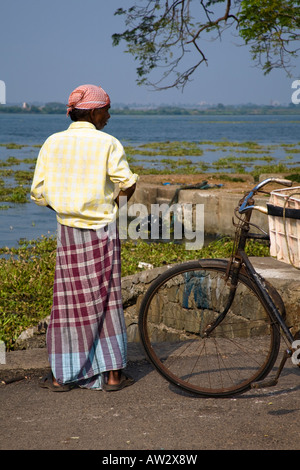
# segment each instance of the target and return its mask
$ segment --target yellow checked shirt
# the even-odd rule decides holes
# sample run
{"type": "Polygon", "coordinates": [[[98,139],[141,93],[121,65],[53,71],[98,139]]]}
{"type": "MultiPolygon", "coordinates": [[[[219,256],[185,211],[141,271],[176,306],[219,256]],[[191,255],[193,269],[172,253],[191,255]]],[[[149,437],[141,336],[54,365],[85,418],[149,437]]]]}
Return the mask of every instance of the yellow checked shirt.
{"type": "Polygon", "coordinates": [[[124,190],[132,186],[137,181],[138,176],[130,171],[123,147],[117,139],[104,132],[97,130],[93,124],[85,121],[78,121],[72,123],[67,130],[54,134],[47,139],[41,149],[38,157],[31,189],[31,199],[37,204],[43,206],[51,206],[56,212],[58,222],[64,225],[79,228],[98,229],[115,220],[118,209],[113,196],[115,183],[119,183],[119,189],[124,190]]]}

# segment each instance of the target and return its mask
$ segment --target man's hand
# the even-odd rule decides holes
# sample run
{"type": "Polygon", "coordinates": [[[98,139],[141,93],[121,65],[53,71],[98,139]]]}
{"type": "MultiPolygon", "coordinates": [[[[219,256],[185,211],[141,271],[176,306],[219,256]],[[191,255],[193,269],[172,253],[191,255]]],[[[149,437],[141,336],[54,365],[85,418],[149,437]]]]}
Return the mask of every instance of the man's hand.
{"type": "Polygon", "coordinates": [[[116,204],[120,207],[119,204],[119,198],[122,197],[126,197],[128,202],[128,200],[129,200],[135,191],[136,187],[136,182],[135,184],[125,190],[121,190],[115,199],[116,204]]]}

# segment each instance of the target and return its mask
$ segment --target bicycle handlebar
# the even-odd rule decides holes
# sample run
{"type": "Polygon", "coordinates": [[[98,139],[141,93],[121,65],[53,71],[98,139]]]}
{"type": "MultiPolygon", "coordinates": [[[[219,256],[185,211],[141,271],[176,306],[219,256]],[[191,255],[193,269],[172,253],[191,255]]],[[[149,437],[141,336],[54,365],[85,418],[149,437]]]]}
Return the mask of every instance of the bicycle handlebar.
{"type": "Polygon", "coordinates": [[[267,213],[267,209],[252,205],[247,206],[249,199],[250,199],[264,186],[270,183],[275,183],[290,187],[291,185],[292,187],[292,181],[283,179],[275,178],[269,178],[257,184],[245,197],[242,203],[239,208],[239,213],[243,213],[249,210],[256,209],[260,210],[262,212],[267,213]]]}

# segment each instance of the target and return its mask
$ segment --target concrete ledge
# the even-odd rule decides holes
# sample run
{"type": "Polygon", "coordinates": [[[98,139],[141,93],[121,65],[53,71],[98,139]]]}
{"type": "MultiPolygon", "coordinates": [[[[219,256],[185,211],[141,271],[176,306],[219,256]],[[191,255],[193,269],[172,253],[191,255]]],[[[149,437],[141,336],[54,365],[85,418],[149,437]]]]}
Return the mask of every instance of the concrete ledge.
{"type": "MultiPolygon", "coordinates": [[[[0,382],[7,384],[25,379],[28,376],[42,376],[50,371],[50,367],[48,359],[48,355],[46,347],[12,351],[6,353],[6,364],[0,364],[0,382]]],[[[142,347],[139,343],[128,343],[128,362],[140,362],[146,359],[142,347]]]]}
{"type": "Polygon", "coordinates": [[[288,264],[271,258],[265,258],[250,258],[257,272],[273,285],[277,290],[281,296],[285,305],[286,313],[286,324],[291,327],[291,331],[293,335],[300,330],[300,270],[295,268],[288,264]]]}
{"type": "MultiPolygon", "coordinates": [[[[228,235],[232,236],[235,232],[235,228],[232,221],[234,216],[234,211],[243,195],[244,194],[234,194],[226,193],[221,191],[209,190],[196,191],[190,190],[180,191],[179,198],[179,203],[183,204],[185,203],[200,204],[204,204],[204,233],[212,235],[228,235]]],[[[252,215],[251,222],[268,232],[268,216],[257,211],[254,211],[252,215]]],[[[267,199],[256,197],[256,204],[264,206],[266,205],[267,199]]],[[[257,232],[257,229],[251,230],[257,232]]]]}
{"type": "MultiPolygon", "coordinates": [[[[178,204],[204,204],[204,233],[211,235],[233,235],[235,230],[232,221],[234,215],[234,211],[245,192],[253,187],[254,183],[249,183],[229,189],[224,187],[217,189],[206,189],[202,190],[194,189],[186,189],[180,185],[174,184],[166,185],[144,182],[138,186],[136,191],[128,206],[130,206],[135,203],[140,203],[147,207],[148,213],[150,214],[152,204],[170,204],[175,193],[180,187],[181,189],[178,195],[178,204]]],[[[268,231],[268,220],[267,216],[256,211],[253,211],[252,222],[260,227],[264,230],[268,231]]],[[[256,200],[257,204],[265,206],[269,198],[257,197],[256,200]]]]}

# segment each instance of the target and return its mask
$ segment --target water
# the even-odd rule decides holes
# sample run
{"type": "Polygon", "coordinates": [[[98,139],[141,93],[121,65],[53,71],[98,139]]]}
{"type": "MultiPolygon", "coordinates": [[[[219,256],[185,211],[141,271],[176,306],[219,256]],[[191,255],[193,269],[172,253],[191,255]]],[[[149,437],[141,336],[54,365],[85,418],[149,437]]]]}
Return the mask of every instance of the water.
{"type": "MultiPolygon", "coordinates": [[[[238,142],[253,141],[264,144],[289,143],[298,143],[300,139],[300,115],[282,116],[164,116],[126,116],[112,115],[108,125],[105,131],[114,135],[124,143],[131,143],[135,144],[147,142],[173,140],[200,141],[205,140],[220,141],[225,139],[238,142]]],[[[64,115],[44,115],[0,114],[0,143],[12,142],[29,145],[40,144],[51,134],[66,129],[70,123],[69,119],[64,115]]]]}
{"type": "MultiPolygon", "coordinates": [[[[237,142],[246,142],[253,141],[263,145],[295,144],[299,150],[300,144],[300,116],[180,116],[112,116],[105,131],[115,136],[125,145],[137,145],[157,141],[189,141],[193,142],[206,141],[220,142],[225,140],[237,142]]],[[[12,156],[18,158],[36,158],[39,150],[37,146],[42,144],[49,135],[67,128],[70,123],[69,119],[64,115],[44,115],[0,114],[0,143],[13,143],[25,145],[22,149],[9,149],[0,145],[0,161],[12,156]]],[[[56,217],[52,211],[37,206],[33,203],[23,204],[9,204],[12,208],[5,210],[0,210],[0,246],[16,246],[21,238],[32,239],[42,236],[55,233],[56,227],[56,217]]],[[[207,145],[200,159],[205,162],[210,162],[218,159],[225,154],[223,150],[213,151],[207,145]]],[[[286,153],[283,147],[279,147],[272,150],[272,156],[279,160],[286,158],[286,153]]],[[[152,157],[144,158],[143,164],[148,167],[157,166],[152,157]]],[[[290,162],[300,160],[300,153],[293,153],[290,162]]],[[[11,168],[20,169],[26,169],[29,165],[22,164],[11,168]]],[[[195,162],[199,157],[193,158],[187,157],[195,162]]]]}

